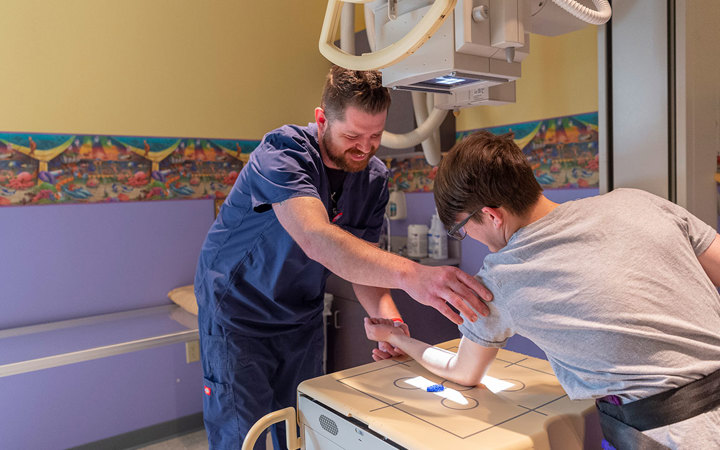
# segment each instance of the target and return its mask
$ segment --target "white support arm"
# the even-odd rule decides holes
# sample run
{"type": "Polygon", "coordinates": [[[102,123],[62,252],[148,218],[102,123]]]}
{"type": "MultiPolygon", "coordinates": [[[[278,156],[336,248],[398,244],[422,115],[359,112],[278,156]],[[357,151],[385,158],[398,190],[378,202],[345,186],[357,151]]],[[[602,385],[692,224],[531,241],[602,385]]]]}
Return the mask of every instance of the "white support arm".
{"type": "MultiPolygon", "coordinates": [[[[434,110],[434,94],[430,93],[416,92],[412,92],[412,97],[413,107],[415,114],[416,123],[421,124],[428,120],[428,111],[434,110]]],[[[442,122],[430,133],[429,137],[421,142],[426,161],[433,166],[437,165],[440,161],[441,157],[441,145],[439,129],[442,122]]]]}
{"type": "MultiPolygon", "coordinates": [[[[383,132],[381,144],[390,148],[410,148],[429,138],[435,130],[441,125],[448,111],[436,108],[435,107],[428,117],[426,121],[419,125],[416,129],[404,134],[396,134],[386,131],[383,132]]],[[[440,153],[438,150],[437,154],[430,154],[426,153],[425,155],[431,165],[438,165],[440,158],[440,153]]]]}
{"type": "Polygon", "coordinates": [[[600,25],[606,23],[611,17],[612,13],[610,5],[607,0],[593,0],[593,2],[598,11],[595,11],[581,4],[575,0],[553,0],[554,3],[577,18],[587,23],[595,25],[600,25]]]}
{"type": "MultiPolygon", "coordinates": [[[[353,70],[376,70],[389,66],[413,53],[432,36],[450,14],[455,5],[457,0],[436,0],[420,21],[400,40],[380,50],[362,55],[352,55],[337,48],[334,43],[343,1],[339,0],[329,0],[319,40],[319,49],[322,55],[335,64],[353,70]]],[[[350,3],[367,3],[372,0],[344,0],[350,3]]]]}
{"type": "Polygon", "coordinates": [[[350,54],[355,54],[355,35],[354,31],[355,23],[355,5],[352,3],[345,3],[342,11],[341,22],[341,31],[340,46],[341,50],[350,54]]]}

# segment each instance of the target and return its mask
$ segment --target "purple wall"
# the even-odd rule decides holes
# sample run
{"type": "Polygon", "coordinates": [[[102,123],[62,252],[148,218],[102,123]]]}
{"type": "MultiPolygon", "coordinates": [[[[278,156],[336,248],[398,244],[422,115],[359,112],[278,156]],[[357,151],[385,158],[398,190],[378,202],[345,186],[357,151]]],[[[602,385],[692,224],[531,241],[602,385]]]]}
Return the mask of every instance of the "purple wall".
{"type": "MultiPolygon", "coordinates": [[[[0,297],[3,310],[0,316],[0,329],[144,307],[169,304],[166,294],[171,288],[192,283],[197,255],[213,216],[213,204],[209,199],[141,203],[6,207],[0,208],[0,297]]],[[[183,344],[167,346],[29,373],[0,378],[0,449],[65,448],[99,440],[202,411],[200,363],[186,364],[183,344]]],[[[393,234],[406,234],[408,223],[429,223],[434,209],[432,193],[407,194],[408,219],[393,222],[393,234]]],[[[488,249],[467,239],[463,244],[462,269],[475,274],[488,249]]],[[[560,202],[596,194],[597,190],[546,191],[551,200],[560,202]]],[[[507,348],[538,357],[538,349],[526,339],[516,336],[507,348]]]]}
{"type": "Polygon", "coordinates": [[[100,440],[202,411],[202,377],[199,363],[186,364],[184,344],[166,346],[18,375],[0,378],[0,448],[7,450],[46,449],[62,449],[100,440]]]}
{"type": "MultiPolygon", "coordinates": [[[[391,231],[393,235],[407,235],[407,225],[412,224],[425,224],[430,225],[430,219],[435,210],[433,193],[410,193],[406,195],[407,211],[407,219],[403,220],[393,221],[391,231]]],[[[489,250],[485,245],[471,239],[463,239],[462,244],[462,260],[459,268],[470,274],[475,274],[482,266],[483,261],[489,250]]],[[[572,200],[598,195],[598,189],[555,189],[544,191],[544,195],[554,202],[561,203],[572,200]]],[[[530,340],[517,334],[510,339],[506,349],[545,359],[545,354],[530,340]]]]}
{"type": "MultiPolygon", "coordinates": [[[[212,200],[187,200],[102,204],[6,207],[0,208],[0,293],[3,309],[0,319],[0,329],[138,308],[170,304],[166,293],[173,288],[192,283],[198,252],[213,218],[212,200]]],[[[98,440],[199,412],[202,408],[200,363],[185,363],[184,344],[176,344],[137,352],[23,374],[0,378],[0,448],[65,448],[98,440]]]]}
{"type": "Polygon", "coordinates": [[[400,220],[395,220],[391,221],[391,234],[399,236],[407,236],[408,226],[412,224],[424,224],[429,227],[431,224],[431,218],[435,211],[434,197],[432,192],[420,192],[416,193],[407,193],[405,196],[406,200],[407,218],[400,220]]]}

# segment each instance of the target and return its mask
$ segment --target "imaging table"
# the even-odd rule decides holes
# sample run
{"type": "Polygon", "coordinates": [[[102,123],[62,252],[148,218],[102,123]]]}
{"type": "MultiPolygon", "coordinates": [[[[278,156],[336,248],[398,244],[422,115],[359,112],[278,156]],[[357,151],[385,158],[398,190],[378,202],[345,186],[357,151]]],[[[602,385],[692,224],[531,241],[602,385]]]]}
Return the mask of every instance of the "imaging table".
{"type": "MultiPolygon", "coordinates": [[[[555,449],[600,448],[601,437],[594,404],[590,401],[570,401],[546,361],[501,349],[482,383],[490,387],[471,387],[460,386],[431,374],[410,358],[379,361],[304,381],[298,388],[298,420],[305,449],[365,449],[369,448],[446,449],[555,449]],[[427,392],[426,387],[435,384],[445,386],[441,392],[427,392]]],[[[459,343],[458,338],[437,346],[455,352],[459,343]]]]}

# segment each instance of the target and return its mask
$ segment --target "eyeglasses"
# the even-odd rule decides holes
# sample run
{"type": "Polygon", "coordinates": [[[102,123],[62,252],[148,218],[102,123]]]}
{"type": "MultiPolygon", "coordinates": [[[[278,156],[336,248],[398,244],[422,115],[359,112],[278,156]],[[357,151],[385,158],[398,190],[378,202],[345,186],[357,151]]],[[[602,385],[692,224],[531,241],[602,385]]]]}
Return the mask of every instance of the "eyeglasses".
{"type": "Polygon", "coordinates": [[[464,227],[471,218],[478,212],[482,210],[482,207],[477,209],[470,214],[463,220],[457,223],[450,228],[447,232],[448,236],[449,236],[457,240],[463,240],[467,234],[464,227]]]}

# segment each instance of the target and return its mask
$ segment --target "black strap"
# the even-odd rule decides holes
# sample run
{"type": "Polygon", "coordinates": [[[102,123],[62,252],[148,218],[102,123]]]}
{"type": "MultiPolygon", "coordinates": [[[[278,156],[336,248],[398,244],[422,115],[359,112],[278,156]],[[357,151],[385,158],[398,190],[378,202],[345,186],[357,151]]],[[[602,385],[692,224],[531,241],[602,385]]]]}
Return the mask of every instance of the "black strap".
{"type": "Polygon", "coordinates": [[[640,431],[619,421],[601,410],[599,406],[602,402],[598,402],[598,409],[601,428],[605,439],[618,450],[669,450],[669,448],[647,436],[640,431]]]}
{"type": "Polygon", "coordinates": [[[647,430],[667,425],[685,420],[714,409],[720,406],[720,369],[710,375],[680,387],[623,405],[616,405],[605,402],[598,402],[598,408],[615,418],[641,431],[647,430]]]}
{"type": "Polygon", "coordinates": [[[596,405],[599,413],[601,426],[605,439],[613,445],[617,450],[663,450],[667,448],[641,432],[668,425],[688,419],[712,410],[720,406],[720,369],[710,375],[680,387],[667,391],[624,405],[617,405],[604,401],[597,401],[596,405]]]}
{"type": "Polygon", "coordinates": [[[342,195],[344,183],[347,173],[345,171],[337,169],[332,169],[325,166],[325,169],[327,174],[330,187],[330,201],[328,213],[330,221],[334,220],[340,211],[338,209],[338,204],[340,196],[342,195]]]}

